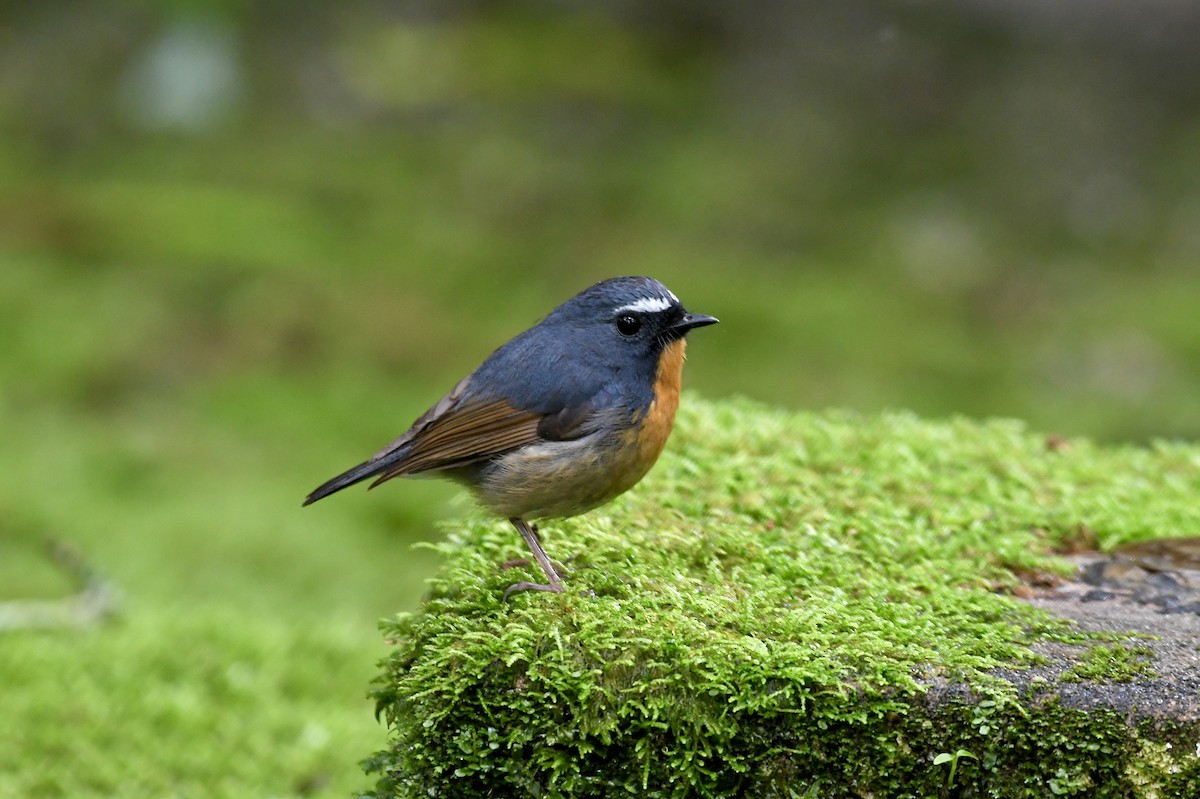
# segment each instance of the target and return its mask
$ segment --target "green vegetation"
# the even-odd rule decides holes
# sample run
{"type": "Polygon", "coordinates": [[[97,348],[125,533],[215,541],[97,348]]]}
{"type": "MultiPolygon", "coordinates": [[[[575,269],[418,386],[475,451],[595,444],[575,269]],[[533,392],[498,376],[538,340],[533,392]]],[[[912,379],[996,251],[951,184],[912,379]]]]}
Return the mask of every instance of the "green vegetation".
{"type": "MultiPolygon", "coordinates": [[[[619,274],[652,274],[723,324],[693,342],[684,382],[705,397],[749,396],[786,408],[909,409],[923,418],[1013,416],[1070,440],[1051,457],[1014,426],[927,425],[908,415],[793,417],[756,407],[762,427],[719,457],[744,470],[719,483],[688,430],[731,406],[694,406],[652,481],[612,508],[545,530],[551,552],[575,569],[566,603],[629,602],[665,582],[639,571],[684,555],[673,542],[713,528],[713,549],[698,555],[722,588],[765,548],[787,550],[784,529],[816,532],[793,568],[804,606],[830,613],[822,643],[839,633],[865,650],[831,650],[828,679],[865,667],[902,681],[914,631],[975,631],[982,638],[960,654],[931,639],[929,656],[957,659],[965,674],[1024,652],[991,618],[1013,619],[1011,603],[987,593],[1077,534],[1083,519],[1104,546],[1196,528],[1180,497],[1193,486],[1193,450],[1166,444],[1114,451],[1085,443],[1195,437],[1200,430],[1199,258],[1194,48],[1122,33],[1123,45],[1088,38],[1105,27],[1101,8],[1059,34],[930,4],[812,3],[790,17],[783,5],[679,4],[625,10],[535,3],[435,4],[410,16],[392,2],[90,2],[7,4],[0,32],[0,601],[62,597],[74,589],[43,555],[44,540],[63,540],[122,592],[121,617],[105,626],[0,633],[0,799],[192,796],[345,796],[367,784],[357,762],[388,743],[365,694],[384,648],[374,620],[417,605],[442,556],[412,543],[441,541],[436,524],[467,510],[453,487],[416,480],[299,509],[306,491],[389,440],[497,345],[591,281],[619,274]],[[216,36],[215,67],[239,86],[193,126],[163,123],[146,88],[146,64],[177,66],[216,36]],[[833,610],[859,600],[840,549],[870,553],[858,591],[879,584],[888,559],[927,587],[881,597],[882,620],[833,610]],[[956,481],[961,439],[998,446],[996,471],[956,481]],[[787,506],[756,470],[760,452],[795,460],[797,470],[771,479],[804,481],[787,506]],[[1005,491],[1072,464],[1032,505],[1004,505],[1005,491]],[[860,424],[857,455],[814,472],[805,465],[860,424]],[[780,454],[766,430],[801,426],[806,448],[780,454]],[[892,474],[909,462],[931,464],[924,483],[902,484],[892,474]],[[628,531],[661,535],[662,555],[619,538],[628,531]],[[963,601],[962,619],[929,615],[930,602],[963,601]],[[744,514],[754,521],[749,542],[735,534],[744,514]],[[1006,435],[1029,456],[1009,459],[1006,435]]],[[[524,554],[511,530],[477,520],[455,534],[484,546],[461,585],[479,593],[484,615],[538,613],[531,597],[498,608],[494,561],[524,554]]],[[[955,789],[989,761],[975,740],[948,740],[932,753],[976,752],[958,762],[955,789]]],[[[943,780],[949,767],[911,756],[898,762],[943,780]]],[[[707,579],[690,560],[680,565],[680,594],[707,579]]],[[[442,598],[465,553],[458,545],[437,584],[442,598]]],[[[169,73],[204,78],[203,63],[169,73]]]]}
{"type": "Polygon", "coordinates": [[[1147,648],[1115,643],[1113,644],[1098,644],[1087,650],[1073,666],[1064,672],[1060,679],[1064,681],[1091,681],[1104,680],[1112,682],[1132,682],[1140,678],[1153,676],[1154,671],[1146,659],[1151,653],[1147,648]]]}
{"type": "MultiPolygon", "coordinates": [[[[380,796],[484,797],[501,793],[549,796],[796,796],[819,784],[818,796],[922,796],[950,785],[938,754],[965,750],[975,759],[954,758],[960,796],[1130,796],[1127,772],[1142,764],[1144,741],[1118,713],[1059,708],[1049,693],[1034,704],[992,670],[1036,663],[1028,645],[1036,640],[1085,638],[1006,593],[1017,571],[1056,569],[1050,550],[1070,544],[1082,523],[1111,543],[1176,528],[1182,518],[1196,518],[1200,476],[1194,447],[1102,449],[1083,441],[1055,447],[1013,422],[924,422],[910,415],[795,414],[743,402],[708,403],[689,397],[670,455],[639,488],[603,512],[543,527],[548,551],[569,563],[568,592],[499,599],[513,576],[496,568],[517,549],[503,525],[483,519],[453,529],[441,549],[447,563],[418,611],[390,621],[384,631],[400,642],[377,686],[378,706],[393,729],[389,748],[372,759],[380,796]],[[964,682],[973,693],[939,703],[924,703],[928,688],[964,682]]],[[[1095,647],[1086,677],[1093,680],[1136,678],[1120,647],[1095,647]]],[[[1184,746],[1154,787],[1200,779],[1200,765],[1184,746]]]]}
{"type": "Polygon", "coordinates": [[[379,735],[357,690],[367,679],[376,650],[365,643],[354,623],[319,620],[291,626],[230,607],[194,609],[178,604],[163,607],[132,607],[122,622],[101,629],[8,633],[0,641],[0,667],[6,687],[0,705],[8,722],[0,734],[0,797],[240,796],[252,785],[284,795],[346,795],[363,782],[353,764],[361,752],[379,744],[379,735]]]}

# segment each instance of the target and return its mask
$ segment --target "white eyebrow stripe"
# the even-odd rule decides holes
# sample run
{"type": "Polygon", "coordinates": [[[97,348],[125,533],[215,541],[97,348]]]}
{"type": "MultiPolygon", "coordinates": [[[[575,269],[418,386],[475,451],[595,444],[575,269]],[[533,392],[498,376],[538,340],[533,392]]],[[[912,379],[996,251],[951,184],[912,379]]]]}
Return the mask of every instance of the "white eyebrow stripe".
{"type": "Polygon", "coordinates": [[[668,299],[664,297],[653,297],[649,298],[643,298],[629,304],[619,307],[616,311],[617,315],[624,312],[645,313],[651,313],[664,311],[672,307],[674,298],[668,299]]]}

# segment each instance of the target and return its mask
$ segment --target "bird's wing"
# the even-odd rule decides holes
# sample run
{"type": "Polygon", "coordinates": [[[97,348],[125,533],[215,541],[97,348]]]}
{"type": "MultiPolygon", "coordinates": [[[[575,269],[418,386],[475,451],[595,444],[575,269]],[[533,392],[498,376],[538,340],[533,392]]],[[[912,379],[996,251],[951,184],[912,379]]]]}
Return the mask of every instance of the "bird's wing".
{"type": "Polygon", "coordinates": [[[451,468],[482,460],[539,438],[538,426],[543,414],[519,410],[503,399],[477,397],[467,390],[471,380],[470,375],[418,419],[408,430],[366,461],[327,481],[307,496],[306,505],[367,479],[376,478],[372,486],[401,475],[451,468]]]}
{"type": "Polygon", "coordinates": [[[538,442],[579,438],[599,428],[607,416],[601,409],[612,404],[610,394],[617,389],[609,374],[577,364],[573,370],[561,369],[566,343],[560,338],[534,340],[529,330],[500,349],[411,425],[405,432],[366,461],[324,483],[307,496],[306,505],[359,482],[374,478],[373,486],[397,476],[455,468],[487,459],[520,446],[538,442]],[[506,393],[482,388],[499,384],[510,386],[506,393]],[[511,375],[525,375],[528,380],[512,382],[511,375]]]}
{"type": "Polygon", "coordinates": [[[420,431],[396,448],[389,448],[376,457],[379,461],[391,460],[386,469],[374,483],[379,483],[396,476],[465,465],[538,440],[538,425],[542,414],[517,409],[501,399],[465,403],[452,408],[428,422],[420,431]]]}
{"type": "Polygon", "coordinates": [[[556,411],[541,415],[537,427],[538,436],[543,440],[556,441],[573,440],[596,430],[595,423],[597,419],[595,397],[590,401],[565,406],[556,411]]]}
{"type": "Polygon", "coordinates": [[[415,423],[410,430],[375,456],[372,461],[386,463],[373,485],[401,475],[452,468],[483,460],[521,446],[542,441],[559,441],[582,437],[593,430],[594,409],[589,402],[557,409],[549,413],[515,408],[508,400],[501,398],[459,400],[452,391],[445,406],[441,402],[415,423]]]}

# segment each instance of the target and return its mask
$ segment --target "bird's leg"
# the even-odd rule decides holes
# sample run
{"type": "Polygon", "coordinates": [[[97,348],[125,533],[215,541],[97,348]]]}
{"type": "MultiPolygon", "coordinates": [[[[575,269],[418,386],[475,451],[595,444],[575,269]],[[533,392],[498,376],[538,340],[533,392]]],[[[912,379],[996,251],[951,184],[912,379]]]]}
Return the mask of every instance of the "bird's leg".
{"type": "MultiPolygon", "coordinates": [[[[527,557],[510,559],[498,565],[501,571],[509,569],[528,566],[533,560],[527,557]]],[[[563,564],[563,562],[551,561],[553,567],[555,572],[561,579],[569,573],[563,564]]],[[[541,539],[539,529],[535,523],[529,525],[539,544],[541,544],[541,539]]],[[[571,562],[579,555],[573,555],[565,562],[571,562]]]]}
{"type": "Polygon", "coordinates": [[[507,599],[510,594],[519,591],[532,590],[552,592],[562,592],[563,588],[558,575],[543,549],[536,527],[530,525],[520,518],[513,517],[509,520],[516,528],[530,549],[535,559],[546,575],[549,581],[548,585],[530,582],[520,582],[512,584],[505,590],[503,599],[507,599]]]}
{"type": "MultiPolygon", "coordinates": [[[[531,559],[527,558],[516,558],[503,562],[499,568],[502,570],[507,570],[511,568],[522,567],[529,565],[531,559]]],[[[540,546],[541,540],[539,529],[536,523],[528,525],[534,537],[540,546]]],[[[556,574],[561,567],[556,565],[555,568],[556,574]]]]}

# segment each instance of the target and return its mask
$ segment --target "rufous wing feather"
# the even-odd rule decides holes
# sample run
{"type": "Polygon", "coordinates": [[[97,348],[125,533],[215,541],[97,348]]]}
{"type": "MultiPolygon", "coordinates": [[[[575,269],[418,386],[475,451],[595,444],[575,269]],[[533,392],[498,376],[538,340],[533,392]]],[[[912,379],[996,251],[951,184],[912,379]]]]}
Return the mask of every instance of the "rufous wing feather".
{"type": "MultiPolygon", "coordinates": [[[[397,455],[378,476],[372,486],[398,476],[461,466],[494,456],[519,446],[539,441],[538,425],[543,415],[533,412],[516,409],[504,400],[493,399],[466,403],[453,407],[428,422],[420,434],[404,442],[394,451],[397,455]]],[[[385,453],[381,461],[390,457],[385,453]]]]}
{"type": "Polygon", "coordinates": [[[309,504],[356,483],[373,478],[372,487],[397,476],[454,468],[487,459],[524,445],[547,440],[565,440],[579,437],[593,431],[595,416],[590,402],[547,413],[518,409],[506,400],[498,398],[479,399],[469,396],[469,376],[418,419],[409,429],[365,462],[324,483],[307,497],[304,504],[309,504]]]}

